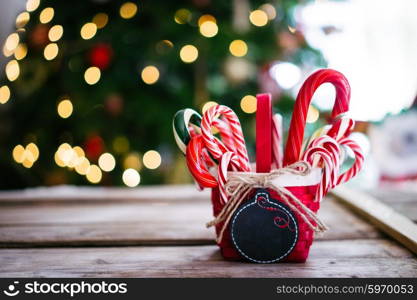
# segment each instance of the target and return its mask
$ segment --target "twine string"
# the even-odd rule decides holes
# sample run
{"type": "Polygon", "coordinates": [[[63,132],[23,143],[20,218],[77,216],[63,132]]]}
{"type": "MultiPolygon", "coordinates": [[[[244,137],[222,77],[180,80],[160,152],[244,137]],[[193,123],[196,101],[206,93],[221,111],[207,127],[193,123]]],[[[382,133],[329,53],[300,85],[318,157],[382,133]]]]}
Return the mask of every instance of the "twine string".
{"type": "Polygon", "coordinates": [[[316,232],[323,232],[327,230],[327,226],[323,223],[315,213],[305,205],[300,200],[284,187],[275,185],[272,181],[282,175],[290,173],[295,175],[306,176],[311,172],[311,165],[305,161],[299,161],[295,163],[279,169],[274,170],[269,173],[239,172],[228,172],[228,180],[225,186],[226,191],[228,195],[228,200],[218,215],[211,221],[206,224],[207,228],[223,222],[219,233],[216,240],[218,243],[222,240],[224,232],[231,219],[234,212],[243,201],[244,201],[254,188],[268,188],[277,192],[281,200],[287,204],[295,213],[299,215],[310,228],[316,232]]]}

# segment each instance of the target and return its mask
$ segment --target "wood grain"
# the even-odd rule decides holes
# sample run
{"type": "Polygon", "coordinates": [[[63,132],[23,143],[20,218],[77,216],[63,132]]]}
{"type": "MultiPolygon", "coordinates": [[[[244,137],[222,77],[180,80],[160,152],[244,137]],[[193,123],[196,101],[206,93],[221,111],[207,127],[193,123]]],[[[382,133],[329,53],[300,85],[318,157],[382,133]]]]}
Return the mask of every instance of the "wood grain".
{"type": "Polygon", "coordinates": [[[417,260],[407,251],[390,241],[384,240],[345,240],[343,241],[321,241],[314,244],[308,261],[304,264],[287,263],[264,265],[236,262],[229,262],[222,259],[216,246],[136,247],[81,248],[14,249],[0,249],[0,277],[140,277],[406,277],[417,277],[417,260]]]}

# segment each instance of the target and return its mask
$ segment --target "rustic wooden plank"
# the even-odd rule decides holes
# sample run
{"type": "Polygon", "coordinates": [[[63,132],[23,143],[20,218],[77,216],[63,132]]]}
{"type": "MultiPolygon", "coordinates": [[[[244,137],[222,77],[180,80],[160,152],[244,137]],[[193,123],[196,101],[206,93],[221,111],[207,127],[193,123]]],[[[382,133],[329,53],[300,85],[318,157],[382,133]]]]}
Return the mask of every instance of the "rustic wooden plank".
{"type": "Polygon", "coordinates": [[[353,190],[345,187],[346,186],[340,186],[333,190],[332,194],[343,203],[350,207],[353,210],[374,224],[379,228],[399,242],[412,251],[417,255],[417,224],[415,224],[409,219],[375,198],[357,190],[353,190]]]}
{"type": "Polygon", "coordinates": [[[267,265],[223,261],[216,246],[148,247],[71,248],[15,249],[0,249],[0,277],[7,277],[413,277],[417,276],[417,262],[410,252],[390,241],[384,240],[346,240],[342,241],[324,241],[316,242],[313,246],[309,260],[304,264],[287,263],[267,265]]]}
{"type": "MultiPolygon", "coordinates": [[[[0,247],[62,246],[120,245],[155,245],[214,244],[214,229],[206,229],[205,224],[211,217],[211,202],[207,199],[173,200],[134,201],[117,203],[111,202],[87,203],[59,202],[25,203],[3,206],[0,210],[0,247]]],[[[340,239],[373,238],[380,237],[379,232],[330,198],[323,201],[320,216],[331,229],[317,239],[340,239]]]]}

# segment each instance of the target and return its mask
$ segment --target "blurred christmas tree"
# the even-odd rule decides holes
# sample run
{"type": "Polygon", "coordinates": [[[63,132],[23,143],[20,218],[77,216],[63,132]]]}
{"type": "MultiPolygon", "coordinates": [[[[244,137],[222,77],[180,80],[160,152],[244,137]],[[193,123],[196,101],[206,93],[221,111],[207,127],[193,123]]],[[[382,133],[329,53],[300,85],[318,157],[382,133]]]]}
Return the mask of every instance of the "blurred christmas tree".
{"type": "Polygon", "coordinates": [[[292,0],[271,2],[240,0],[147,1],[127,2],[100,0],[46,1],[28,0],[25,11],[16,17],[16,30],[4,42],[3,53],[10,58],[5,69],[5,76],[0,85],[0,115],[1,175],[0,188],[12,188],[37,185],[69,183],[74,184],[99,183],[105,185],[122,185],[135,186],[140,182],[144,184],[179,181],[185,170],[185,164],[175,163],[181,158],[172,138],[171,119],[175,112],[184,107],[202,108],[216,100],[246,114],[240,114],[250,145],[254,138],[249,134],[256,106],[253,95],[266,91],[272,92],[285,112],[291,109],[292,101],[285,91],[300,81],[300,69],[307,70],[323,64],[321,55],[308,46],[293,17],[293,10],[300,1],[292,0]]]}

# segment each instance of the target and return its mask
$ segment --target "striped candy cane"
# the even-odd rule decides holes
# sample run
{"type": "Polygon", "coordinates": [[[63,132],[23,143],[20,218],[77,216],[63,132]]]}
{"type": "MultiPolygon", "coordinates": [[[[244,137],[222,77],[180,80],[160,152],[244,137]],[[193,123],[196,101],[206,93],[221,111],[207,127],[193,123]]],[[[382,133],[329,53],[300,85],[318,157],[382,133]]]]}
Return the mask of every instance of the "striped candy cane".
{"type": "Polygon", "coordinates": [[[220,162],[218,170],[218,184],[220,196],[221,204],[223,205],[227,202],[228,198],[227,192],[225,188],[227,181],[227,173],[231,166],[232,166],[239,163],[239,157],[233,152],[228,151],[223,154],[220,160],[220,162]]]}
{"type": "Polygon", "coordinates": [[[218,129],[221,139],[221,140],[227,148],[229,150],[233,152],[236,152],[236,148],[235,141],[233,135],[233,133],[228,122],[220,119],[215,119],[213,122],[213,126],[217,129],[218,129]]]}
{"type": "Polygon", "coordinates": [[[346,182],[358,174],[361,169],[362,169],[364,161],[364,156],[362,150],[358,144],[354,141],[348,138],[345,138],[340,141],[340,145],[344,145],[351,149],[354,153],[355,157],[355,161],[352,167],[344,173],[340,175],[338,179],[337,184],[345,183],[346,182]]]}
{"type": "Polygon", "coordinates": [[[273,167],[278,169],[282,167],[283,152],[282,143],[282,116],[279,114],[275,114],[273,117],[273,122],[272,143],[273,165],[273,167]]]}
{"type": "Polygon", "coordinates": [[[225,152],[229,150],[222,144],[216,143],[215,138],[211,132],[211,128],[215,119],[220,115],[224,117],[228,122],[232,133],[235,146],[235,153],[238,157],[237,164],[233,161],[234,167],[237,170],[246,171],[250,171],[249,159],[243,134],[240,122],[235,113],[228,107],[221,105],[217,105],[209,108],[205,113],[202,120],[201,127],[203,140],[206,147],[212,156],[216,159],[220,159],[225,152]]]}
{"type": "Polygon", "coordinates": [[[299,160],[301,156],[301,150],[303,142],[307,113],[314,93],[321,84],[328,82],[333,84],[336,89],[336,98],[332,113],[332,118],[335,119],[341,114],[347,111],[348,109],[350,98],[350,87],[346,78],[340,73],[334,70],[328,69],[322,69],[312,74],[304,83],[301,88],[297,97],[290,125],[284,157],[284,167],[299,160]]]}

